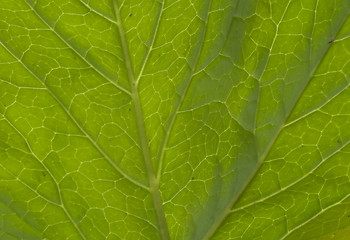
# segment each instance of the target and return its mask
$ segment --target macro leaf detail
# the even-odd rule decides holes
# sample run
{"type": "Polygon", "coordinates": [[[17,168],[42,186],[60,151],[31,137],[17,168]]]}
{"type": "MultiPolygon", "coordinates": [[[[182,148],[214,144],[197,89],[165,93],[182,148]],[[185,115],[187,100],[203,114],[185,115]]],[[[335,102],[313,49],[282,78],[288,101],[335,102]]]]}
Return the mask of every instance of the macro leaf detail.
{"type": "Polygon", "coordinates": [[[0,7],[0,239],[250,239],[340,239],[348,233],[350,224],[350,183],[349,178],[350,104],[349,80],[350,72],[350,10],[348,1],[298,0],[285,1],[267,0],[202,0],[126,0],[7,0],[0,7]]]}

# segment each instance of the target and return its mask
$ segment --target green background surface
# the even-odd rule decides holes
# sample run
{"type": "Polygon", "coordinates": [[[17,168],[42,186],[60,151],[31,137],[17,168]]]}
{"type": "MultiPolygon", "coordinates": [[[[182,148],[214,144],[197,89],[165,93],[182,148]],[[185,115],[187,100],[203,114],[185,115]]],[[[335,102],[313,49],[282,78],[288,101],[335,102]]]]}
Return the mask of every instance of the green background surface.
{"type": "Polygon", "coordinates": [[[350,16],[350,5],[348,0],[129,0],[7,0],[0,3],[0,239],[153,239],[340,239],[349,232],[350,224],[350,16]]]}

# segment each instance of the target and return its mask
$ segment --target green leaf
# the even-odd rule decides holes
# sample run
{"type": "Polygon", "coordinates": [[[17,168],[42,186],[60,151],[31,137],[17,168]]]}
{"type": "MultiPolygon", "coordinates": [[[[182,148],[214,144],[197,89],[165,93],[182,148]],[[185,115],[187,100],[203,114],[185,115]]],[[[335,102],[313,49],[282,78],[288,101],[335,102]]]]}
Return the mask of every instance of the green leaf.
{"type": "Polygon", "coordinates": [[[337,239],[350,231],[350,87],[350,8],[347,0],[292,0],[288,1],[266,0],[143,0],[10,0],[0,3],[0,239],[269,239],[337,239]]]}

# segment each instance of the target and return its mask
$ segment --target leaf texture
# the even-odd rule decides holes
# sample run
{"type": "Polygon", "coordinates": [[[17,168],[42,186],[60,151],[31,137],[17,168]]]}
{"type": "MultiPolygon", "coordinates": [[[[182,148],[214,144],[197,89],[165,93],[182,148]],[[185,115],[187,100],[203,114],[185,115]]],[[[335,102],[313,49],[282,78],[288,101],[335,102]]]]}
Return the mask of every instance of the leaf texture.
{"type": "Polygon", "coordinates": [[[350,147],[350,94],[349,90],[350,62],[350,8],[347,0],[260,0],[177,0],[8,0],[1,3],[0,14],[0,239],[317,239],[333,239],[347,233],[350,226],[350,147]]]}

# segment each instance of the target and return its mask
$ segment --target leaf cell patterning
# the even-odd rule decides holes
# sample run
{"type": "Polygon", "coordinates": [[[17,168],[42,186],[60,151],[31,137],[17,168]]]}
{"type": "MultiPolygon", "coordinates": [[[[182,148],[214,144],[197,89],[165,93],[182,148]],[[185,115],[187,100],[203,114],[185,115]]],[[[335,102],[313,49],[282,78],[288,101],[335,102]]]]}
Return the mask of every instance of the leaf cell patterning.
{"type": "Polygon", "coordinates": [[[350,9],[348,0],[125,0],[3,0],[0,7],[0,239],[72,239],[153,239],[342,239],[350,230],[350,126],[350,9]]]}

